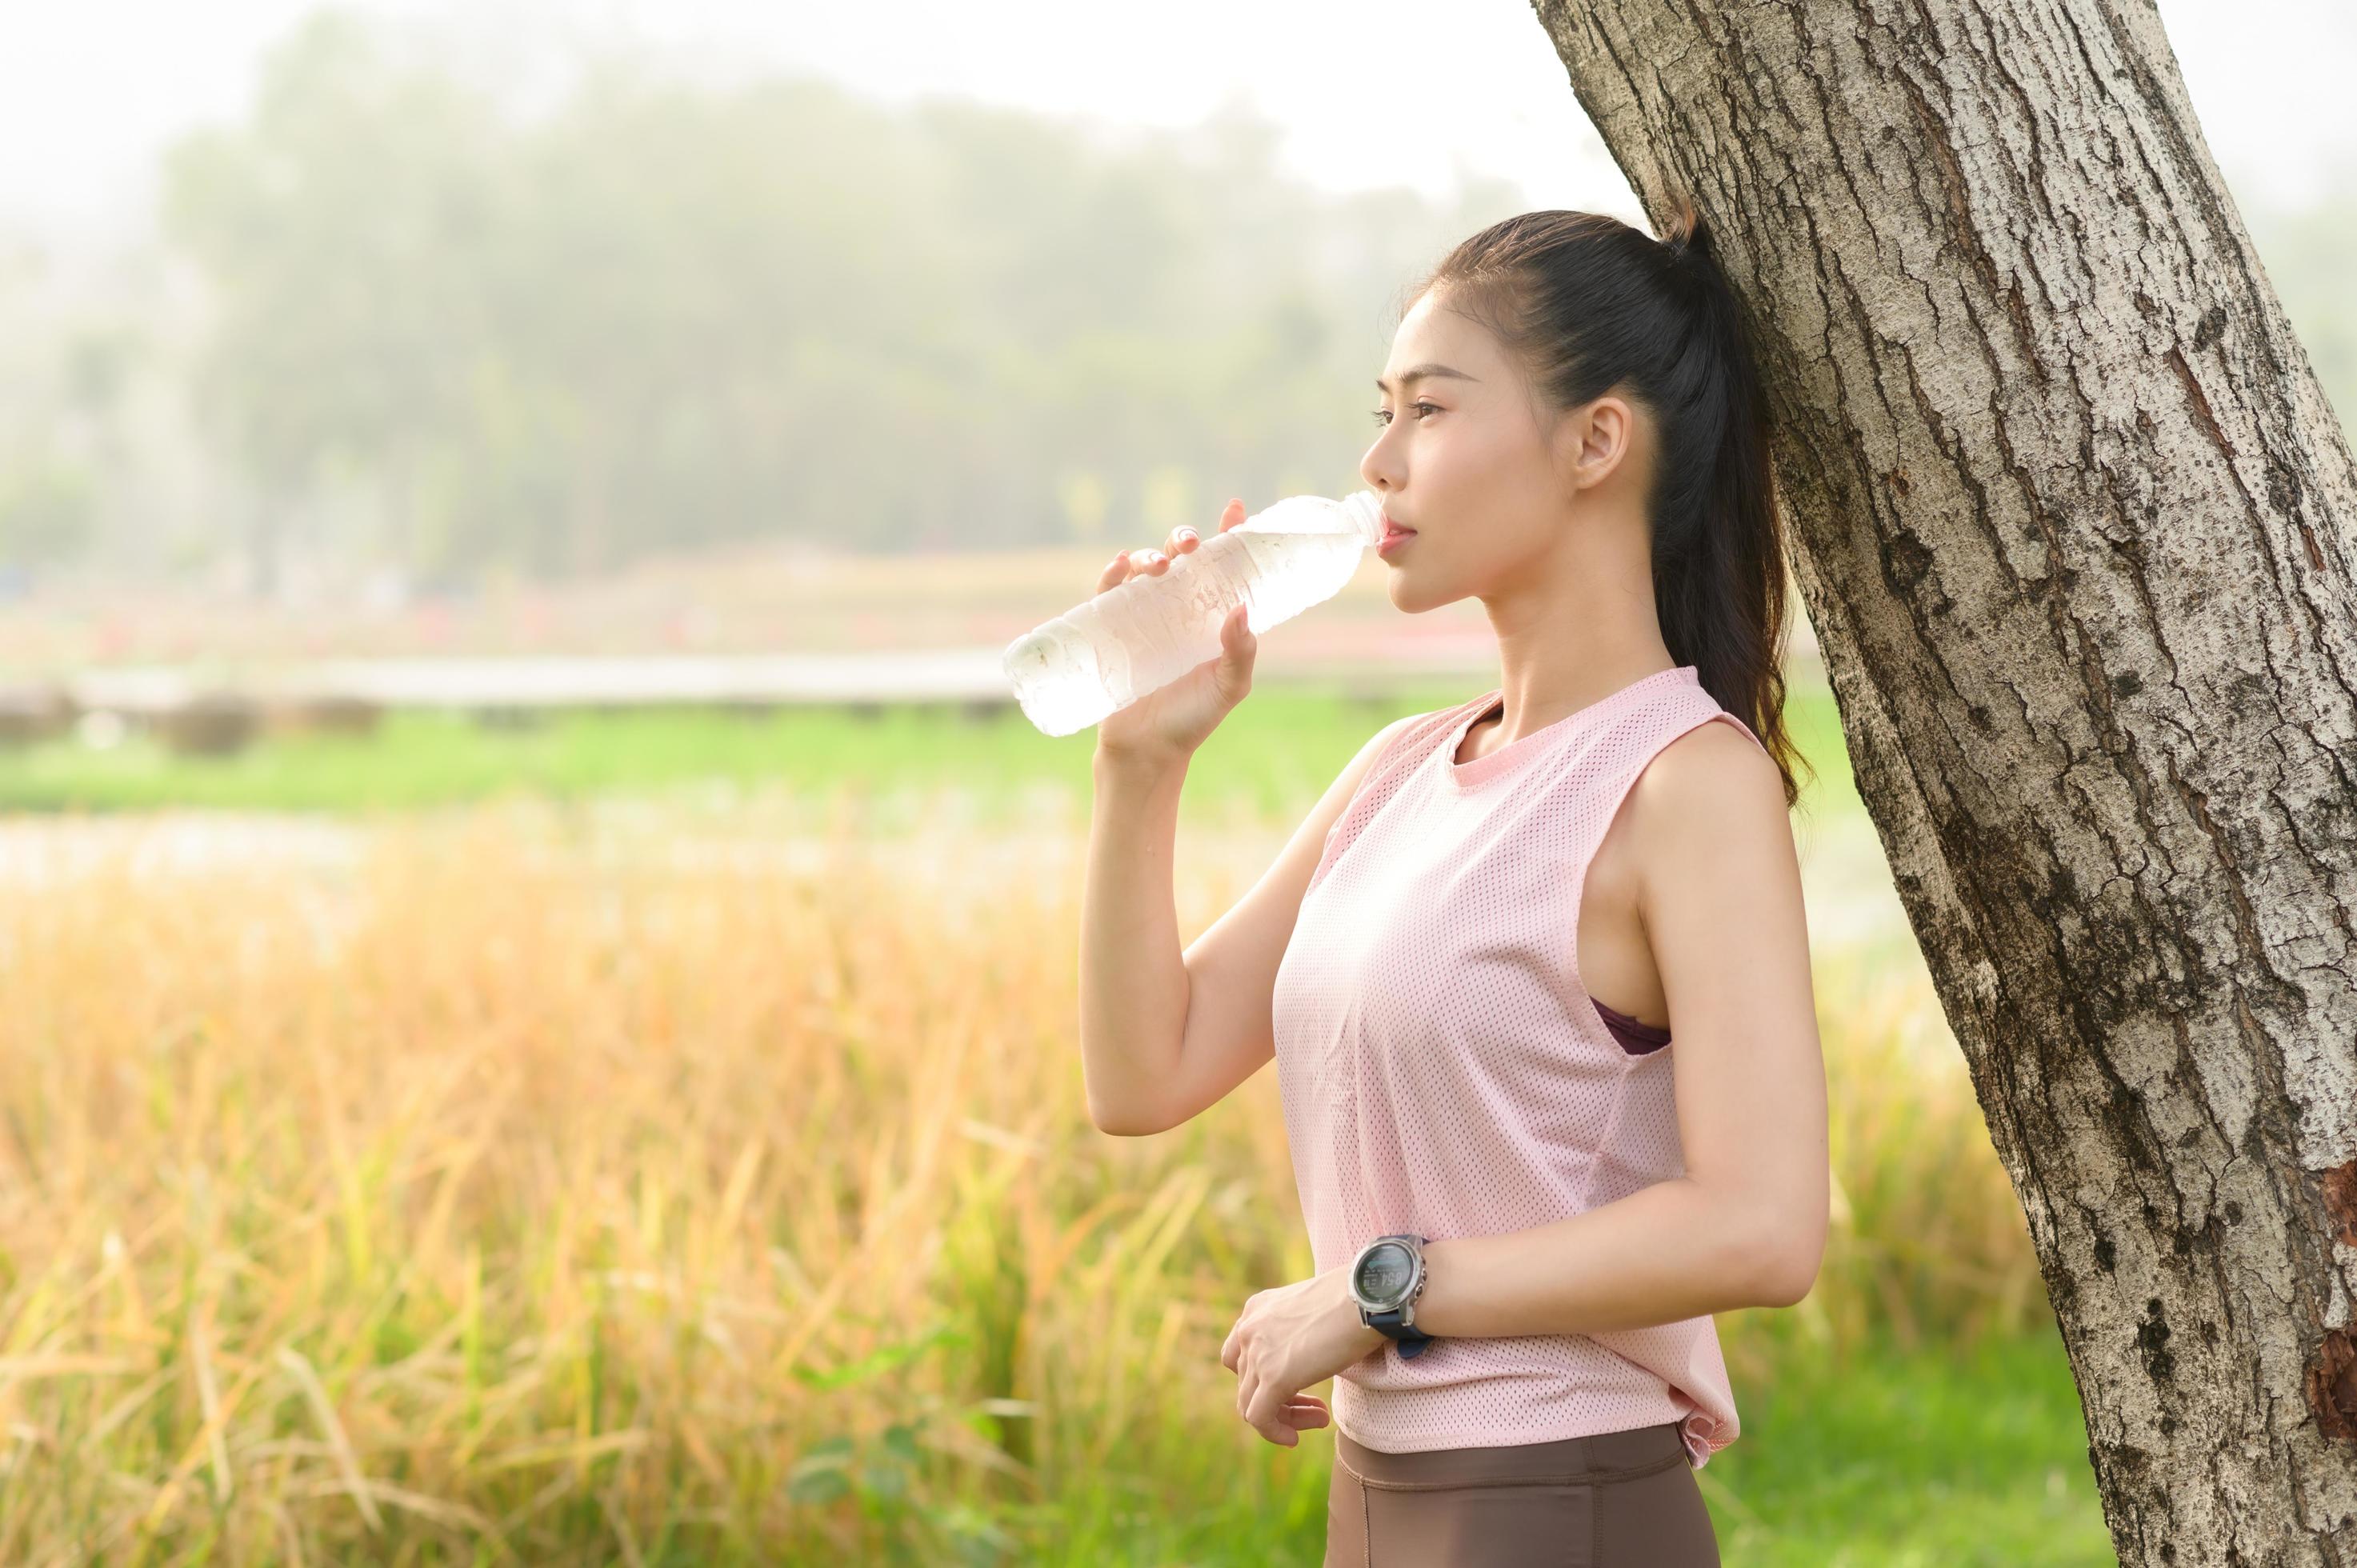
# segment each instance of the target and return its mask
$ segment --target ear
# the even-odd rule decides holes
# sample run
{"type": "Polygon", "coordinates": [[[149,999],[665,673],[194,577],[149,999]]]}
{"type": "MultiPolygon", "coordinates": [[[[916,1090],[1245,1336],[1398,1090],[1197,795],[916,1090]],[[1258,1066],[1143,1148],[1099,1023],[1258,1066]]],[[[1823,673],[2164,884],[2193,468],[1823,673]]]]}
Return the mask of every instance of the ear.
{"type": "Polygon", "coordinates": [[[1591,488],[1603,482],[1622,465],[1636,435],[1633,406],[1618,393],[1608,392],[1578,408],[1568,411],[1559,420],[1554,443],[1559,467],[1573,489],[1591,488]]]}

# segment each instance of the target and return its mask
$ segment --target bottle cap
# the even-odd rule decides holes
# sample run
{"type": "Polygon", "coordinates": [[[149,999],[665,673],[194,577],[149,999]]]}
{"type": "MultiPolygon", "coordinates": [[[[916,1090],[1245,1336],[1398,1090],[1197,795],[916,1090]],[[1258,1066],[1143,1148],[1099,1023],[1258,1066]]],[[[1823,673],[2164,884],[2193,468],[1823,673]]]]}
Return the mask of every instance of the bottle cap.
{"type": "Polygon", "coordinates": [[[1371,490],[1362,489],[1349,496],[1339,503],[1365,544],[1371,546],[1380,542],[1383,531],[1382,517],[1383,504],[1381,496],[1371,490]]]}

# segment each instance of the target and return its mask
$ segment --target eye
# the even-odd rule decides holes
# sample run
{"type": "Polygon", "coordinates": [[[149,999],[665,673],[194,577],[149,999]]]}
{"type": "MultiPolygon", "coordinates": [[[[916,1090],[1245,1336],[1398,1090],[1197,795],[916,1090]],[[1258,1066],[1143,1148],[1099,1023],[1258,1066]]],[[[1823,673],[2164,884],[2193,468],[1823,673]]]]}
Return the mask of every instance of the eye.
{"type": "MultiPolygon", "coordinates": [[[[1372,411],[1372,415],[1378,425],[1388,424],[1391,417],[1390,412],[1380,407],[1372,411]]],[[[1438,405],[1433,405],[1426,402],[1418,402],[1411,406],[1418,411],[1426,410],[1440,412],[1438,405]]]]}

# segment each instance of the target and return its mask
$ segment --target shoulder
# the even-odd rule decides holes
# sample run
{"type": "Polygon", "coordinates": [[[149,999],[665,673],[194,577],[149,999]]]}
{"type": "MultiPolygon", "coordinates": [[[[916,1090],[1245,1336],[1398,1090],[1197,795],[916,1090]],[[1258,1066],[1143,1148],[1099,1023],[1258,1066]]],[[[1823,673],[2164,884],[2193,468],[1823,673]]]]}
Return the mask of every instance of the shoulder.
{"type": "Polygon", "coordinates": [[[1383,726],[1365,742],[1352,764],[1353,768],[1363,771],[1390,748],[1393,743],[1405,733],[1428,722],[1432,715],[1428,714],[1411,714],[1394,720],[1383,726]]]}
{"type": "Polygon", "coordinates": [[[1715,786],[1739,794],[1750,791],[1766,781],[1780,780],[1775,798],[1781,800],[1781,774],[1770,757],[1734,715],[1722,711],[1684,731],[1663,746],[1639,781],[1639,788],[1710,789],[1715,786]]]}
{"type": "Polygon", "coordinates": [[[1387,750],[1394,741],[1411,734],[1430,734],[1463,715],[1469,705],[1482,699],[1477,695],[1453,705],[1404,715],[1383,725],[1363,746],[1358,762],[1368,762],[1387,750]]]}
{"type": "Polygon", "coordinates": [[[1791,827],[1781,770],[1760,745],[1733,724],[1714,719],[1697,725],[1666,744],[1647,765],[1631,788],[1626,807],[1641,865],[1668,869],[1724,862],[1757,853],[1790,854],[1791,827]]]}
{"type": "Polygon", "coordinates": [[[1355,793],[1372,770],[1396,750],[1404,749],[1411,754],[1462,716],[1469,706],[1482,699],[1478,696],[1448,707],[1406,714],[1389,722],[1370,737],[1345,767],[1335,788],[1346,798],[1355,793]]]}
{"type": "Polygon", "coordinates": [[[1346,800],[1356,792],[1369,773],[1404,735],[1431,723],[1437,715],[1433,713],[1419,713],[1404,715],[1388,723],[1368,738],[1340,773],[1333,788],[1339,800],[1346,800]]]}

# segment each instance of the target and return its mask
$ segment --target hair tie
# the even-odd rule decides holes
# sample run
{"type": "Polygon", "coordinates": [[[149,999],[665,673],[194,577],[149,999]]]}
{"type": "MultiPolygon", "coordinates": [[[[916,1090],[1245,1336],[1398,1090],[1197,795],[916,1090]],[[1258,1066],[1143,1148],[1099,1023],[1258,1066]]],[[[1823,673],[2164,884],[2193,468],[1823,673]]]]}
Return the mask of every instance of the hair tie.
{"type": "Polygon", "coordinates": [[[1697,284],[1708,281],[1708,269],[1702,261],[1707,246],[1699,246],[1688,240],[1682,239],[1668,243],[1671,272],[1697,284]]]}

